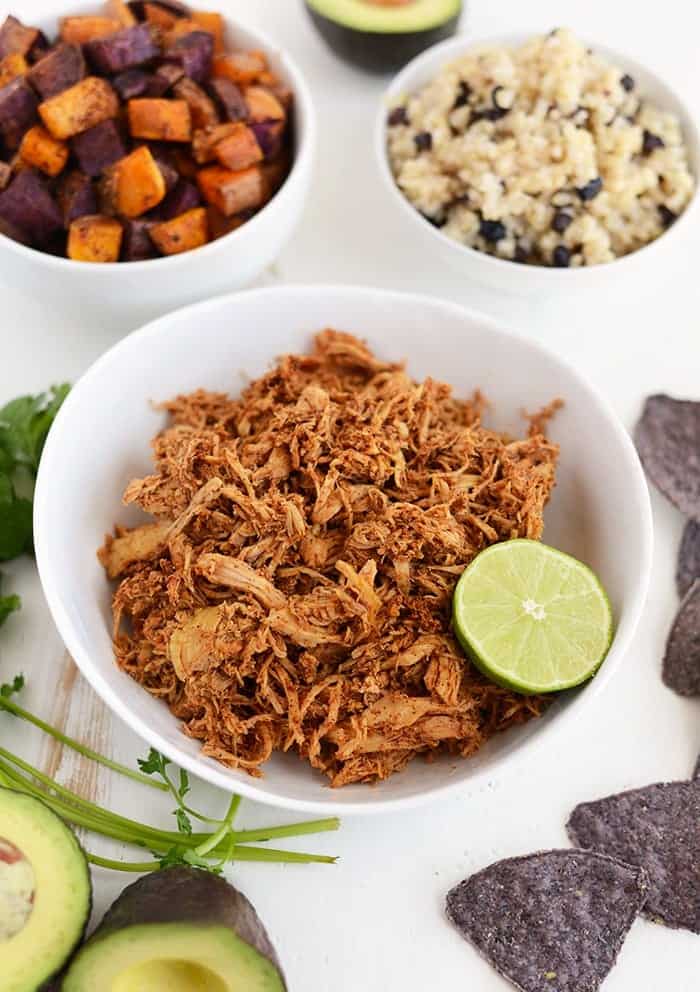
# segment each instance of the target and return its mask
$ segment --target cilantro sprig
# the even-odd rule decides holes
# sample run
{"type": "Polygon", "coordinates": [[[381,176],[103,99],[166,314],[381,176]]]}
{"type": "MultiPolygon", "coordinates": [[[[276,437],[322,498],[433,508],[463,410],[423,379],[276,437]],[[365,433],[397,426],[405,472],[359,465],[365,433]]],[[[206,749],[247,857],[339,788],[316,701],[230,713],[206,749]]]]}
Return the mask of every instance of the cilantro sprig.
{"type": "Polygon", "coordinates": [[[33,542],[32,525],[32,507],[33,489],[43,448],[51,425],[70,388],[67,384],[52,387],[47,393],[17,397],[0,409],[0,561],[10,560],[32,549],[33,542]]]}
{"type": "Polygon", "coordinates": [[[177,804],[174,811],[176,830],[164,830],[133,820],[101,807],[54,781],[10,751],[0,746],[0,786],[38,797],[66,822],[95,834],[150,851],[153,860],[142,862],[123,862],[89,854],[87,859],[94,865],[123,872],[144,873],[182,864],[198,867],[219,874],[226,863],[239,861],[309,864],[314,863],[334,863],[336,859],[328,856],[265,848],[256,845],[271,840],[337,830],[340,822],[334,818],[249,830],[236,830],[234,824],[240,803],[240,796],[233,796],[223,820],[204,816],[186,804],[185,798],[190,792],[189,776],[183,769],[172,775],[170,762],[153,748],[146,758],[139,761],[139,771],[125,767],[73,740],[19,706],[13,698],[24,689],[24,678],[17,675],[13,681],[0,687],[0,710],[26,720],[69,747],[119,773],[156,789],[170,792],[177,804]],[[192,818],[209,825],[210,830],[194,831],[192,818]]]}

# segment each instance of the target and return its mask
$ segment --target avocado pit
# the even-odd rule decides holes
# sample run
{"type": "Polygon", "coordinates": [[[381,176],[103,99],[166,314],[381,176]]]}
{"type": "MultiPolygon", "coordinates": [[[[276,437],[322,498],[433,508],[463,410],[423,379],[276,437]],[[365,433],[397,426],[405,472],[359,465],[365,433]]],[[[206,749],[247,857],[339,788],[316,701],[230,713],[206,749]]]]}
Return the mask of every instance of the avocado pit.
{"type": "Polygon", "coordinates": [[[26,926],[33,910],[36,882],[34,870],[30,862],[20,850],[8,840],[0,837],[0,945],[16,935],[26,926]]]}

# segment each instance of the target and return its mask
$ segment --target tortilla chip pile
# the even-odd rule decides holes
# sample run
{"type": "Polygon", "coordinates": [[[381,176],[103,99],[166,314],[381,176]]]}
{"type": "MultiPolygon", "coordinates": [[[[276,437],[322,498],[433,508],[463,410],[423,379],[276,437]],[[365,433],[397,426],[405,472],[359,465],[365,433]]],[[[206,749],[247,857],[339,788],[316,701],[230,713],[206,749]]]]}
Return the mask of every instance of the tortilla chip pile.
{"type": "Polygon", "coordinates": [[[700,402],[679,400],[660,394],[647,398],[635,435],[638,451],[647,475],[659,491],[669,499],[688,519],[680,547],[677,570],[677,585],[682,601],[668,640],[663,666],[664,683],[682,696],[700,696],[700,402]]]}
{"type": "Polygon", "coordinates": [[[657,784],[577,806],[566,827],[577,850],[555,850],[497,862],[456,886],[447,895],[447,914],[457,928],[505,979],[524,992],[596,992],[611,970],[632,924],[640,912],[655,922],[700,933],[700,758],[692,781],[657,784]]]}

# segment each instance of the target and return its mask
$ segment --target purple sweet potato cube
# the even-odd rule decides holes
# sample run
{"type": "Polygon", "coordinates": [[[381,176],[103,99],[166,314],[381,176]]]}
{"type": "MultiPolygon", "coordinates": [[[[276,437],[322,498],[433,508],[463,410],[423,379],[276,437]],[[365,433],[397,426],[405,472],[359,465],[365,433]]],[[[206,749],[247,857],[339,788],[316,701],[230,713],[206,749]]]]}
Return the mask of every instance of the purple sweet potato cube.
{"type": "Polygon", "coordinates": [[[177,186],[179,179],[179,174],[176,168],[172,165],[168,159],[161,156],[154,152],[154,157],[164,179],[167,191],[172,191],[177,186]]]}
{"type": "Polygon", "coordinates": [[[167,62],[157,68],[155,75],[156,78],[155,85],[163,87],[162,93],[166,92],[184,77],[184,71],[181,65],[167,62]]]}
{"type": "Polygon", "coordinates": [[[270,159],[275,157],[280,152],[285,129],[285,121],[271,121],[253,122],[250,126],[266,159],[270,159]]]}
{"type": "Polygon", "coordinates": [[[221,110],[225,120],[233,122],[248,120],[249,111],[241,90],[235,83],[225,78],[213,78],[208,85],[208,90],[221,110]]]}
{"type": "Polygon", "coordinates": [[[25,26],[15,16],[9,15],[0,28],[0,60],[11,54],[19,54],[23,56],[28,56],[34,46],[40,39],[41,33],[38,29],[25,26]]]}
{"type": "Polygon", "coordinates": [[[71,142],[72,148],[81,170],[90,177],[95,177],[99,175],[109,166],[127,155],[127,149],[118,126],[114,120],[110,119],[102,122],[74,137],[71,142]]]}
{"type": "Polygon", "coordinates": [[[123,102],[127,102],[132,99],[142,96],[148,91],[149,84],[152,79],[152,74],[142,69],[131,69],[119,74],[112,79],[112,85],[123,102]]]}
{"type": "Polygon", "coordinates": [[[157,257],[158,253],[149,235],[152,222],[141,219],[123,221],[122,261],[141,261],[157,257]]]}
{"type": "Polygon", "coordinates": [[[37,121],[37,113],[38,101],[33,89],[23,77],[18,77],[0,89],[0,134],[8,151],[15,151],[19,148],[23,135],[37,121]]]}
{"type": "Polygon", "coordinates": [[[33,169],[22,169],[0,196],[0,218],[11,228],[15,228],[26,236],[27,240],[37,247],[48,247],[63,228],[63,217],[49,190],[48,184],[38,171],[33,169]]]}
{"type": "Polygon", "coordinates": [[[88,59],[97,72],[107,75],[113,75],[146,64],[159,55],[159,49],[155,42],[150,24],[139,24],[122,30],[112,35],[86,43],[85,49],[88,59]]]}
{"type": "Polygon", "coordinates": [[[9,164],[0,160],[0,191],[4,190],[9,183],[12,177],[12,169],[9,164]]]}
{"type": "Polygon", "coordinates": [[[79,171],[75,170],[66,174],[61,180],[58,187],[57,196],[58,204],[62,214],[64,226],[68,228],[77,217],[98,214],[98,205],[95,189],[90,177],[79,171]]]}
{"type": "Polygon", "coordinates": [[[194,31],[179,38],[167,47],[164,58],[166,62],[170,62],[182,67],[184,74],[198,82],[203,82],[210,76],[214,49],[214,40],[212,35],[203,31],[194,31]]]}
{"type": "Polygon", "coordinates": [[[28,74],[28,78],[43,100],[47,100],[82,80],[86,74],[85,63],[80,47],[76,45],[61,43],[35,64],[28,74]]]}
{"type": "Polygon", "coordinates": [[[170,220],[188,211],[200,206],[202,202],[200,194],[196,185],[184,179],[180,179],[174,187],[165,198],[149,215],[153,220],[164,221],[170,220]]]}

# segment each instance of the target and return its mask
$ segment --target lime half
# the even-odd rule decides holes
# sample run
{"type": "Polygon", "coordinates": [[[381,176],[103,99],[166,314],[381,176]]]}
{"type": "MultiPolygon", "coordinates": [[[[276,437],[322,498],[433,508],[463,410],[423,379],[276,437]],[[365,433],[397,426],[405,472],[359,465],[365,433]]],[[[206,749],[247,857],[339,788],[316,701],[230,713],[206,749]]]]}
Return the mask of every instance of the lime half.
{"type": "Polygon", "coordinates": [[[609,600],[598,578],[588,567],[572,557],[537,541],[518,539],[494,545],[479,554],[463,573],[454,593],[453,606],[454,629],[462,645],[481,672],[499,684],[525,694],[554,692],[578,685],[590,678],[604,661],[611,644],[614,626],[609,600]]]}

